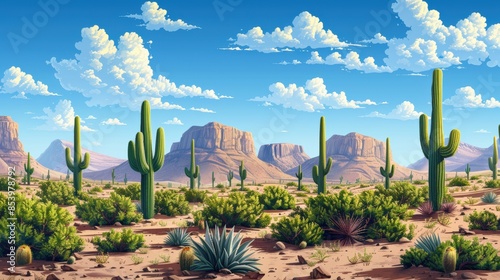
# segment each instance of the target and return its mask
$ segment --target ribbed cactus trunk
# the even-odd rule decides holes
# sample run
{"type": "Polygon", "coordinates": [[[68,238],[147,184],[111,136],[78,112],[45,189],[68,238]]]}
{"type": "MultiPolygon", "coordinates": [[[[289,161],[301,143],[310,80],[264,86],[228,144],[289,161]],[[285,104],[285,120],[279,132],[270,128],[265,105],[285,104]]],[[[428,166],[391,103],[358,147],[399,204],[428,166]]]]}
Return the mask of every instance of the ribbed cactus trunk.
{"type": "Polygon", "coordinates": [[[215,178],[213,170],[212,173],[212,180],[211,178],[212,182],[212,188],[216,187],[215,186],[214,184],[215,182],[215,178]]]}
{"type": "Polygon", "coordinates": [[[424,113],[420,117],[420,141],[423,153],[429,162],[428,176],[429,190],[429,199],[432,204],[434,211],[438,211],[443,201],[445,193],[445,158],[453,156],[457,150],[460,140],[460,132],[454,128],[451,132],[448,145],[445,145],[444,140],[442,108],[442,71],[436,68],[433,73],[432,92],[432,105],[431,126],[430,137],[427,133],[428,117],[424,113]]]}
{"type": "Polygon", "coordinates": [[[239,171],[240,181],[240,190],[243,190],[244,186],[244,180],[246,179],[247,175],[247,171],[244,166],[244,162],[242,160],[241,163],[239,167],[239,171]]]}
{"type": "Polygon", "coordinates": [[[390,184],[390,178],[394,175],[395,167],[393,164],[391,167],[390,160],[390,139],[386,137],[386,156],[385,160],[386,164],[385,165],[385,169],[382,167],[380,167],[380,171],[381,175],[385,177],[385,188],[389,190],[390,184]]]}
{"type": "Polygon", "coordinates": [[[296,178],[297,176],[298,181],[298,185],[297,189],[300,190],[301,190],[301,181],[303,177],[302,168],[302,167],[303,166],[299,165],[297,173],[295,173],[296,178]]]}
{"type": "Polygon", "coordinates": [[[129,141],[128,148],[128,157],[131,168],[141,174],[141,204],[143,216],[146,219],[151,219],[154,215],[154,172],[158,171],[163,166],[164,160],[164,132],[162,127],[157,129],[156,140],[155,153],[153,158],[152,143],[151,121],[150,114],[150,106],[148,101],[143,101],[141,109],[141,124],[140,131],[136,135],[135,141],[129,141]]]}
{"type": "Polygon", "coordinates": [[[228,173],[227,178],[229,183],[229,187],[233,186],[232,185],[232,180],[234,176],[232,171],[228,171],[228,173]]]}
{"type": "Polygon", "coordinates": [[[493,172],[493,180],[496,180],[497,178],[497,168],[498,156],[498,152],[496,136],[494,136],[493,139],[493,157],[489,157],[488,160],[489,169],[493,172]]]}
{"type": "Polygon", "coordinates": [[[30,154],[28,151],[27,161],[28,162],[24,164],[24,169],[27,174],[26,179],[27,177],[27,184],[30,185],[31,177],[34,171],[34,168],[31,167],[30,154]]]}
{"type": "Polygon", "coordinates": [[[75,196],[79,196],[81,192],[82,186],[82,171],[88,167],[90,162],[90,155],[86,152],[82,161],[80,142],[80,119],[77,115],[74,120],[74,144],[73,161],[71,157],[71,152],[68,146],[65,150],[65,157],[67,166],[69,170],[73,172],[73,184],[74,188],[75,196]]]}
{"type": "Polygon", "coordinates": [[[465,169],[466,177],[467,175],[467,180],[471,179],[469,178],[470,170],[471,170],[470,167],[469,163],[468,163],[465,169]]]}
{"type": "Polygon", "coordinates": [[[185,169],[185,175],[190,178],[190,189],[194,189],[195,187],[195,180],[199,175],[199,167],[196,163],[195,158],[195,141],[196,140],[192,139],[191,144],[191,159],[190,168],[189,170],[186,166],[185,169]]]}
{"type": "Polygon", "coordinates": [[[315,165],[312,170],[312,174],[314,182],[318,185],[318,194],[325,193],[326,191],[326,177],[330,170],[332,165],[332,161],[333,161],[331,157],[329,157],[327,162],[326,155],[326,147],[325,124],[325,120],[323,115],[320,120],[319,144],[319,166],[315,165]]]}
{"type": "Polygon", "coordinates": [[[111,178],[112,176],[112,183],[114,186],[115,180],[115,170],[113,167],[112,172],[111,176],[112,174],[111,178]]]}

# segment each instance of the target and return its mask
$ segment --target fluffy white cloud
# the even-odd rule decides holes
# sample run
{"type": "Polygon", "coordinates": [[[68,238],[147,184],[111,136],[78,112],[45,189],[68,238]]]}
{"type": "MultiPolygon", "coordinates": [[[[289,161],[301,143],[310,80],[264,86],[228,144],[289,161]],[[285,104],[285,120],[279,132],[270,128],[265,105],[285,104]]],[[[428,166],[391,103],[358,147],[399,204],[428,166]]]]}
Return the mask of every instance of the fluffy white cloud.
{"type": "MultiPolygon", "coordinates": [[[[60,100],[55,106],[54,110],[48,107],[44,108],[43,111],[45,115],[32,118],[37,119],[41,119],[45,120],[45,123],[37,128],[41,130],[71,130],[74,128],[74,124],[75,112],[70,100],[60,100]]],[[[83,131],[94,131],[94,130],[84,125],[80,125],[80,129],[83,131]]]]}
{"type": "Polygon", "coordinates": [[[284,61],[282,61],[277,64],[286,65],[290,65],[288,64],[296,65],[301,64],[301,61],[295,59],[290,62],[284,61]]]}
{"type": "Polygon", "coordinates": [[[85,119],[89,120],[93,120],[98,119],[92,115],[90,115],[85,119]]]}
{"type": "Polygon", "coordinates": [[[310,59],[305,62],[308,64],[318,64],[337,65],[335,64],[343,65],[346,69],[353,70],[357,70],[362,71],[367,73],[371,73],[392,72],[391,68],[384,66],[379,66],[375,64],[375,59],[372,57],[368,57],[361,61],[358,53],[353,51],[348,53],[344,59],[339,52],[335,52],[329,55],[324,59],[321,57],[317,51],[312,51],[310,59]]]}
{"type": "Polygon", "coordinates": [[[496,108],[500,107],[500,102],[493,97],[484,101],[484,103],[481,94],[475,92],[473,88],[469,86],[459,88],[455,91],[455,95],[450,98],[443,101],[443,104],[452,106],[458,108],[496,108]]]}
{"type": "Polygon", "coordinates": [[[293,19],[292,25],[285,26],[283,29],[276,27],[271,33],[265,32],[258,26],[251,29],[245,33],[241,33],[237,34],[237,39],[233,44],[241,46],[247,46],[252,49],[261,52],[277,52],[290,50],[290,48],[301,49],[309,47],[313,48],[334,47],[345,47],[350,45],[348,43],[340,41],[338,37],[330,30],[325,30],[322,23],[318,17],[314,16],[305,10],[293,19]]]}
{"type": "Polygon", "coordinates": [[[409,120],[418,119],[422,113],[423,112],[417,112],[415,109],[414,104],[408,101],[405,101],[400,104],[396,106],[397,107],[390,112],[391,113],[385,114],[375,111],[369,114],[362,117],[373,117],[389,119],[405,120],[409,120]]]}
{"type": "Polygon", "coordinates": [[[126,17],[142,20],[144,22],[143,26],[148,30],[156,30],[163,29],[170,32],[181,30],[187,30],[194,29],[199,27],[192,25],[188,24],[181,19],[175,20],[171,20],[167,15],[167,10],[160,8],[158,4],[155,2],[146,1],[141,7],[142,14],[137,14],[127,15],[126,17]]]}
{"type": "Polygon", "coordinates": [[[101,122],[101,125],[119,126],[123,126],[126,125],[126,124],[122,122],[117,118],[109,118],[106,120],[101,122]]]}
{"type": "Polygon", "coordinates": [[[199,108],[191,107],[190,110],[195,111],[197,111],[205,113],[215,113],[215,111],[209,109],[203,108],[199,108]]]}
{"type": "Polygon", "coordinates": [[[221,99],[232,99],[235,97],[231,96],[221,95],[218,97],[221,99]]]}
{"type": "Polygon", "coordinates": [[[305,87],[298,86],[295,84],[291,84],[287,86],[280,82],[274,83],[268,87],[271,92],[268,96],[260,97],[256,97],[250,100],[253,101],[260,101],[265,102],[263,106],[268,106],[272,104],[281,105],[286,108],[290,108],[302,111],[312,112],[328,108],[332,109],[353,108],[360,108],[358,104],[368,104],[373,101],[368,100],[360,101],[348,100],[345,92],[341,91],[340,93],[334,92],[328,92],[325,84],[322,78],[317,77],[307,81],[305,87]]]}
{"type": "Polygon", "coordinates": [[[89,27],[81,30],[82,40],[75,45],[78,51],[74,59],[65,59],[58,61],[53,57],[49,62],[56,71],[55,75],[64,89],[79,92],[90,100],[86,102],[88,106],[103,106],[116,105],[138,111],[143,100],[149,100],[152,108],[163,109],[176,109],[185,110],[182,106],[163,101],[163,97],[169,96],[178,97],[202,97],[212,99],[220,99],[213,90],[203,90],[199,87],[194,85],[178,85],[161,75],[156,78],[153,77],[153,70],[149,63],[149,51],[144,47],[142,38],[136,33],[126,33],[121,36],[117,44],[109,38],[108,34],[97,26],[89,27]]]}
{"type": "Polygon", "coordinates": [[[484,129],[480,129],[480,130],[475,131],[475,133],[492,133],[484,129]]]}
{"type": "Polygon", "coordinates": [[[13,98],[27,99],[26,94],[36,95],[51,96],[57,96],[58,94],[53,93],[48,90],[48,86],[39,81],[35,81],[31,75],[26,73],[22,71],[20,67],[15,67],[13,66],[8,69],[4,71],[4,75],[0,81],[0,93],[5,93],[9,94],[18,93],[13,98]]]}
{"type": "Polygon", "coordinates": [[[377,103],[373,101],[372,101],[369,99],[368,99],[364,101],[355,101],[356,104],[363,105],[377,105],[377,103]]]}
{"type": "Polygon", "coordinates": [[[262,105],[266,107],[273,106],[273,104],[271,102],[265,101],[262,105]]]}
{"type": "Polygon", "coordinates": [[[380,44],[384,44],[388,43],[388,42],[387,38],[380,33],[376,33],[374,36],[374,38],[367,40],[366,40],[361,41],[365,43],[380,44]]]}
{"type": "Polygon", "coordinates": [[[171,120],[167,120],[165,123],[165,124],[170,125],[183,125],[182,121],[176,117],[175,117],[171,120]]]}

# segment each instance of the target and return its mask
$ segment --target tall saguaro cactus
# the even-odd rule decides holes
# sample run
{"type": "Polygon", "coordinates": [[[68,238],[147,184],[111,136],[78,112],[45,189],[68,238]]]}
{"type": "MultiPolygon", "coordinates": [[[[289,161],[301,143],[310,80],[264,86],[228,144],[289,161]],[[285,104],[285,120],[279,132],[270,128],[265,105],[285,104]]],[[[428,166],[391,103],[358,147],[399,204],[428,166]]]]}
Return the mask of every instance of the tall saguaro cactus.
{"type": "Polygon", "coordinates": [[[163,128],[157,128],[155,150],[153,158],[152,143],[151,121],[150,112],[150,106],[148,101],[143,101],[141,109],[141,121],[140,132],[136,133],[135,141],[129,141],[128,146],[128,158],[130,167],[141,174],[141,202],[142,212],[145,219],[151,219],[154,215],[154,173],[162,167],[164,162],[164,144],[165,140],[163,128]]]}
{"type": "Polygon", "coordinates": [[[232,185],[232,180],[234,176],[233,171],[228,171],[227,179],[229,183],[229,187],[233,186],[232,185]]]}
{"type": "Polygon", "coordinates": [[[466,166],[465,171],[467,178],[468,181],[469,179],[470,169],[471,171],[470,167],[469,162],[466,166]]]}
{"type": "Polygon", "coordinates": [[[443,127],[442,104],[442,71],[436,68],[433,73],[432,92],[432,104],[431,127],[430,136],[428,136],[428,116],[424,114],[421,115],[419,120],[420,130],[420,141],[422,150],[429,163],[428,175],[429,191],[429,198],[435,211],[439,210],[443,201],[445,193],[445,158],[453,156],[457,150],[460,140],[460,131],[454,128],[450,133],[448,145],[445,145],[443,127]]]}
{"type": "Polygon", "coordinates": [[[298,185],[297,189],[300,190],[301,190],[301,181],[303,177],[302,167],[303,166],[299,165],[298,170],[295,174],[296,178],[297,176],[298,181],[298,185]]]}
{"type": "Polygon", "coordinates": [[[498,152],[496,136],[494,136],[493,139],[493,156],[488,158],[488,164],[489,168],[493,173],[493,180],[496,180],[497,178],[497,168],[498,156],[498,152]]]}
{"type": "Polygon", "coordinates": [[[31,167],[30,153],[28,151],[27,162],[28,163],[24,163],[24,169],[27,174],[26,176],[27,180],[27,184],[30,185],[31,177],[34,171],[34,168],[31,167]]]}
{"type": "Polygon", "coordinates": [[[390,178],[392,178],[394,174],[395,168],[394,164],[391,165],[390,160],[390,139],[386,137],[386,157],[385,161],[386,161],[385,165],[385,169],[382,167],[380,167],[380,171],[381,175],[385,177],[385,188],[389,190],[390,184],[390,178]]]}
{"type": "Polygon", "coordinates": [[[326,191],[326,177],[330,170],[332,165],[333,160],[330,156],[327,162],[326,155],[326,148],[325,125],[325,120],[323,115],[320,120],[319,144],[319,165],[313,166],[312,173],[313,178],[314,182],[318,185],[318,194],[325,193],[326,191]]]}
{"type": "Polygon", "coordinates": [[[215,180],[215,176],[213,170],[212,173],[212,179],[211,177],[212,183],[212,188],[216,187],[214,186],[215,180]]]}
{"type": "Polygon", "coordinates": [[[50,175],[50,170],[46,170],[48,171],[46,178],[49,182],[51,176],[50,175]]]}
{"type": "Polygon", "coordinates": [[[195,187],[195,180],[199,175],[199,167],[200,166],[196,165],[195,158],[195,141],[196,140],[192,139],[191,144],[191,159],[190,168],[189,170],[186,166],[184,170],[185,171],[185,175],[190,178],[190,189],[194,189],[195,187]]]}
{"type": "Polygon", "coordinates": [[[115,182],[115,177],[116,179],[115,174],[115,170],[113,167],[111,175],[112,181],[113,186],[115,182]]]}
{"type": "Polygon", "coordinates": [[[413,183],[413,177],[414,177],[412,173],[412,172],[411,170],[409,177],[410,183],[413,183]]]}
{"type": "Polygon", "coordinates": [[[73,160],[71,157],[71,152],[68,146],[65,150],[65,157],[67,166],[70,171],[73,172],[73,183],[75,194],[77,196],[81,193],[82,183],[82,171],[88,167],[90,162],[90,157],[89,153],[85,153],[82,161],[80,142],[80,119],[77,115],[74,120],[74,145],[73,160]]]}
{"type": "Polygon", "coordinates": [[[247,170],[245,169],[243,159],[239,167],[239,171],[240,181],[241,182],[240,186],[240,190],[243,190],[244,186],[244,180],[246,179],[247,175],[247,170]]]}

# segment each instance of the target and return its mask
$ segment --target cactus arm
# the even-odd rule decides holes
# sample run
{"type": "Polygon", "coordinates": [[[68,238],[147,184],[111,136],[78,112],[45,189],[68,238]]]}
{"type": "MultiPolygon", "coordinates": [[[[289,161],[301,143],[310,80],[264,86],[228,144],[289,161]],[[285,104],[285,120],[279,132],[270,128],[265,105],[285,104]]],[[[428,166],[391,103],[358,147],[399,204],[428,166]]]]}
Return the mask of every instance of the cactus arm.
{"type": "Polygon", "coordinates": [[[440,155],[445,158],[453,156],[458,148],[460,140],[460,133],[458,130],[454,129],[450,132],[450,136],[448,145],[440,147],[439,150],[440,155]]]}
{"type": "Polygon", "coordinates": [[[186,176],[189,177],[191,177],[191,173],[189,169],[186,167],[185,167],[184,171],[186,176]]]}
{"type": "Polygon", "coordinates": [[[495,169],[495,165],[493,161],[493,158],[491,157],[489,157],[488,160],[489,169],[492,171],[495,169]]]}
{"type": "Polygon", "coordinates": [[[242,176],[241,176],[243,180],[245,180],[247,176],[247,171],[245,168],[242,172],[242,176]]]}
{"type": "Polygon", "coordinates": [[[145,174],[149,173],[150,167],[147,162],[145,150],[144,146],[144,142],[143,133],[139,132],[136,135],[136,144],[137,142],[136,149],[136,155],[137,163],[136,161],[140,174],[145,174]]]}
{"type": "Polygon", "coordinates": [[[69,148],[67,147],[66,146],[65,153],[65,157],[67,166],[71,172],[75,172],[75,167],[73,163],[73,160],[71,156],[71,152],[69,148]]]}
{"type": "Polygon", "coordinates": [[[129,164],[131,168],[135,171],[139,172],[139,168],[137,164],[136,152],[135,152],[136,150],[134,141],[129,141],[128,148],[128,154],[129,164]]]}
{"type": "Polygon", "coordinates": [[[318,166],[316,165],[314,165],[312,171],[312,173],[313,179],[316,184],[318,184],[319,180],[319,175],[318,166]]]}
{"type": "Polygon", "coordinates": [[[200,170],[199,172],[200,168],[199,165],[197,165],[194,174],[193,172],[193,177],[196,178],[199,176],[200,172],[200,170]]]}
{"type": "Polygon", "coordinates": [[[153,160],[153,168],[154,172],[158,171],[163,165],[164,161],[164,140],[165,142],[164,132],[163,128],[158,128],[157,130],[156,139],[155,154],[153,160]]]}
{"type": "Polygon", "coordinates": [[[391,172],[390,170],[389,176],[390,178],[393,177],[395,169],[394,163],[391,167],[391,172]]]}
{"type": "Polygon", "coordinates": [[[420,117],[419,121],[420,127],[420,141],[421,147],[425,157],[429,160],[429,154],[430,148],[428,132],[428,118],[426,114],[422,114],[420,117]]]}
{"type": "Polygon", "coordinates": [[[78,164],[78,165],[80,169],[85,169],[89,166],[90,162],[90,157],[89,153],[85,153],[84,158],[85,159],[78,164]]]}
{"type": "Polygon", "coordinates": [[[324,175],[327,175],[331,169],[333,163],[333,159],[330,157],[329,157],[326,165],[324,171],[324,175]]]}
{"type": "Polygon", "coordinates": [[[382,176],[386,177],[387,175],[387,174],[384,168],[382,167],[380,167],[380,172],[382,176]]]}

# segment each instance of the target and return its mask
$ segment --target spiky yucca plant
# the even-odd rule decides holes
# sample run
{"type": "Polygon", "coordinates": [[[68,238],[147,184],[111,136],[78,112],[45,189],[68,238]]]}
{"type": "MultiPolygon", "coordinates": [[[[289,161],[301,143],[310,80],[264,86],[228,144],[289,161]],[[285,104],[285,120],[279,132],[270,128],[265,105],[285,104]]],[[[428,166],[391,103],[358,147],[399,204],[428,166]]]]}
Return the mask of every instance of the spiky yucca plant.
{"type": "Polygon", "coordinates": [[[365,233],[366,227],[366,223],[363,218],[359,217],[339,216],[341,217],[332,218],[329,225],[330,229],[329,230],[334,234],[340,236],[340,244],[343,246],[350,246],[355,244],[364,240],[363,234],[365,233]]]}
{"type": "Polygon", "coordinates": [[[427,202],[422,203],[417,209],[418,212],[425,216],[429,216],[434,212],[432,203],[429,201],[425,201],[427,202]]]}
{"type": "Polygon", "coordinates": [[[454,202],[446,202],[448,203],[443,203],[441,206],[441,211],[443,211],[445,213],[452,213],[456,210],[457,206],[458,205],[454,202]]]}
{"type": "Polygon", "coordinates": [[[191,246],[192,242],[190,235],[187,232],[187,228],[175,228],[167,233],[167,237],[165,239],[165,243],[166,245],[175,246],[191,246]]]}
{"type": "Polygon", "coordinates": [[[436,251],[441,242],[439,235],[435,233],[430,233],[432,234],[426,234],[419,237],[415,243],[415,247],[423,250],[430,254],[436,251]]]}
{"type": "Polygon", "coordinates": [[[251,271],[260,271],[257,267],[259,264],[257,258],[250,258],[253,253],[248,253],[249,247],[253,240],[242,243],[242,238],[239,231],[235,236],[233,227],[227,235],[225,225],[221,232],[216,224],[214,231],[210,231],[208,224],[206,224],[206,229],[205,238],[200,238],[201,243],[194,241],[192,243],[196,258],[191,268],[192,271],[215,271],[217,272],[224,268],[228,269],[233,273],[245,273],[251,271]]]}
{"type": "Polygon", "coordinates": [[[483,202],[487,204],[496,204],[500,201],[498,199],[497,194],[496,194],[492,192],[489,192],[485,194],[481,197],[482,202],[483,202]]]}

